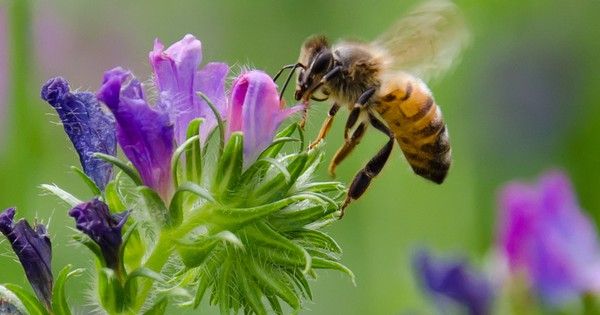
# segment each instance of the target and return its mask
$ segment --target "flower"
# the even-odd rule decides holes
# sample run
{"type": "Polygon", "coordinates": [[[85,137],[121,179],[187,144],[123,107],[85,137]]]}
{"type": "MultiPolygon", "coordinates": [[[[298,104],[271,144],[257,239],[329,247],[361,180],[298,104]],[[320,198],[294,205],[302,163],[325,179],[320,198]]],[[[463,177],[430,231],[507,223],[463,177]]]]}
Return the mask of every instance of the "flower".
{"type": "Polygon", "coordinates": [[[107,266],[113,269],[118,269],[120,261],[119,253],[122,242],[122,237],[121,232],[123,226],[127,220],[130,212],[126,212],[119,214],[111,214],[107,205],[98,199],[94,199],[90,201],[80,204],[70,210],[69,215],[75,219],[77,229],[85,233],[95,242],[99,245],[107,266]]]}
{"type": "Polygon", "coordinates": [[[188,125],[191,120],[201,117],[205,119],[200,131],[201,140],[205,141],[207,136],[217,124],[214,114],[205,102],[196,95],[197,92],[202,92],[212,101],[223,116],[227,107],[224,84],[229,70],[228,65],[223,63],[209,63],[203,69],[198,70],[202,57],[201,42],[192,35],[188,34],[183,39],[164,50],[164,45],[156,38],[154,48],[149,55],[150,63],[153,69],[155,82],[160,93],[157,105],[169,113],[174,124],[176,140],[179,145],[186,140],[186,134],[188,125]]]}
{"type": "Polygon", "coordinates": [[[472,315],[477,315],[490,314],[493,295],[491,285],[485,278],[471,270],[470,266],[465,261],[448,261],[438,260],[425,251],[421,251],[416,254],[414,260],[414,267],[418,277],[424,290],[434,298],[441,310],[448,309],[447,303],[451,301],[457,304],[472,315]]]}
{"type": "Polygon", "coordinates": [[[64,78],[56,77],[47,81],[42,88],[41,97],[55,108],[60,117],[66,132],[78,153],[84,172],[91,177],[102,191],[110,179],[113,165],[92,155],[98,152],[114,156],[116,152],[116,139],[114,118],[103,110],[94,94],[87,92],[79,92],[71,93],[68,82],[64,78]]]}
{"type": "Polygon", "coordinates": [[[43,302],[50,309],[52,295],[53,279],[51,268],[51,259],[52,253],[50,240],[47,234],[45,226],[41,224],[37,224],[32,228],[26,220],[21,219],[15,225],[13,222],[16,211],[15,208],[9,208],[0,214],[0,230],[7,238],[10,242],[13,249],[22,265],[28,280],[39,300],[43,302]]]}
{"type": "Polygon", "coordinates": [[[277,129],[283,121],[292,114],[300,110],[303,107],[297,106],[286,109],[282,108],[276,85],[268,74],[257,70],[252,70],[244,73],[235,79],[232,88],[230,106],[228,116],[228,136],[237,131],[242,131],[244,135],[244,159],[246,163],[252,163],[258,156],[271,142],[277,129]]]}
{"type": "Polygon", "coordinates": [[[151,108],[145,100],[141,84],[128,70],[118,67],[104,73],[103,83],[97,94],[99,99],[105,103],[115,116],[117,124],[117,140],[125,154],[139,172],[144,184],[157,192],[164,201],[169,201],[173,193],[172,178],[170,167],[171,157],[174,150],[174,138],[173,125],[170,121],[168,114],[158,109],[151,108]]]}
{"type": "Polygon", "coordinates": [[[557,305],[569,301],[583,293],[600,290],[600,247],[593,224],[582,212],[567,176],[559,171],[550,171],[541,177],[537,184],[528,184],[520,182],[509,183],[501,190],[499,204],[500,209],[497,236],[498,245],[512,273],[522,272],[544,303],[557,305]]]}

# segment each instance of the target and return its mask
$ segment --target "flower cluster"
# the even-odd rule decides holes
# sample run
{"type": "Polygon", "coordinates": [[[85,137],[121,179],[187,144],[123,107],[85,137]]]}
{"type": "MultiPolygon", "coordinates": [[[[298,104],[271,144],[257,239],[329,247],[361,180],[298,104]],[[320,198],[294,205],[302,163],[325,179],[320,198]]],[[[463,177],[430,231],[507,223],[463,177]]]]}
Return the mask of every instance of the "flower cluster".
{"type": "MultiPolygon", "coordinates": [[[[73,237],[96,256],[97,305],[109,314],[140,313],[163,314],[168,303],[198,307],[204,295],[212,291],[209,303],[217,305],[222,313],[242,310],[247,313],[265,314],[269,306],[276,313],[283,313],[282,301],[298,311],[303,300],[313,298],[307,278],[316,277],[316,269],[333,269],[354,275],[339,262],[341,250],[335,241],[319,229],[334,221],[345,189],[339,182],[315,182],[312,175],[323,157],[319,148],[306,150],[302,131],[295,122],[278,132],[280,125],[302,107],[284,107],[274,82],[266,73],[256,70],[244,71],[226,88],[229,65],[222,63],[209,63],[200,68],[202,57],[201,42],[189,34],[183,39],[167,48],[157,39],[149,56],[153,77],[150,90],[127,69],[117,67],[105,72],[101,85],[96,93],[72,91],[66,79],[58,77],[51,79],[42,87],[41,95],[57,112],[81,162],[82,169],[73,168],[95,196],[86,202],[54,185],[42,185],[46,189],[72,206],[69,213],[81,233],[73,237]],[[117,157],[117,143],[127,160],[117,157]]],[[[66,267],[56,280],[52,275],[50,242],[43,224],[32,228],[24,219],[13,225],[14,209],[7,209],[0,217],[0,229],[12,243],[38,298],[31,298],[24,289],[6,286],[19,297],[29,313],[70,314],[64,291],[64,280],[79,272],[66,267]]]]}
{"type": "Polygon", "coordinates": [[[500,315],[509,311],[513,314],[532,314],[551,312],[575,312],[587,314],[599,314],[600,310],[596,297],[600,292],[600,241],[593,223],[586,216],[579,205],[572,186],[566,174],[553,170],[543,175],[535,185],[517,181],[506,184],[501,190],[499,198],[497,234],[488,275],[478,274],[463,261],[442,261],[423,251],[417,254],[414,261],[415,273],[423,289],[434,302],[440,314],[492,314],[495,308],[500,315]]]}

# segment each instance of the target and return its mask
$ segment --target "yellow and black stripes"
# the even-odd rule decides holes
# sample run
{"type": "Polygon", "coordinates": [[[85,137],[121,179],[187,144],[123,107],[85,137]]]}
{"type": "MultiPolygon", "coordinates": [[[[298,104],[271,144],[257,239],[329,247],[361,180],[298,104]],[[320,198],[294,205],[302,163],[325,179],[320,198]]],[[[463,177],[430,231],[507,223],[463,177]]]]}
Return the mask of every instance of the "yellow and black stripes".
{"type": "Polygon", "coordinates": [[[408,80],[402,88],[393,90],[381,97],[376,109],[391,129],[405,156],[415,173],[438,184],[444,181],[451,163],[451,152],[447,129],[442,117],[441,111],[433,99],[430,93],[421,82],[415,82],[408,80]]]}

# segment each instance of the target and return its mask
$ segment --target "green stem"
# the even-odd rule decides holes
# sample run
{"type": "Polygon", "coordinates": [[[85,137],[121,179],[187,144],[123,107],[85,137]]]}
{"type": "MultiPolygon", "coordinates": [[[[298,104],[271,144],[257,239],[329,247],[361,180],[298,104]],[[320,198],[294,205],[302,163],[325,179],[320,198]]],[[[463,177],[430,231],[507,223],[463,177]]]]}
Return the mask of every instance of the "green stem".
{"type": "MultiPolygon", "coordinates": [[[[150,256],[144,265],[144,267],[159,273],[161,272],[162,268],[167,261],[174,249],[172,239],[168,231],[162,231],[159,236],[159,239],[150,256]]],[[[136,312],[139,312],[144,305],[151,291],[154,282],[152,279],[144,278],[141,283],[141,288],[137,297],[137,303],[135,307],[136,312]]]]}

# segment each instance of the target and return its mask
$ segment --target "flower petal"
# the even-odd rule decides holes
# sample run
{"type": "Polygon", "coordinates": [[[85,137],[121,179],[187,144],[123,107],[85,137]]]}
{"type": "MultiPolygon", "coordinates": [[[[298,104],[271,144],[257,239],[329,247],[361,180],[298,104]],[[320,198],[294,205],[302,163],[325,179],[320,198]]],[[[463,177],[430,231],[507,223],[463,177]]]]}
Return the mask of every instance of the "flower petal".
{"type": "MultiPolygon", "coordinates": [[[[210,62],[200,70],[196,72],[194,82],[194,91],[204,93],[216,107],[222,117],[227,116],[227,98],[225,88],[225,83],[229,70],[229,66],[224,63],[210,62]]],[[[182,115],[180,124],[187,126],[191,120],[200,117],[206,119],[201,126],[200,133],[201,141],[204,142],[210,133],[217,125],[217,120],[212,111],[208,106],[205,101],[201,99],[196,95],[194,99],[194,112],[187,115],[182,115]]]]}
{"type": "Polygon", "coordinates": [[[71,93],[68,82],[63,78],[57,77],[47,81],[41,91],[41,97],[49,103],[57,112],[63,124],[64,129],[74,146],[79,156],[81,164],[85,173],[91,178],[102,191],[110,179],[113,165],[92,155],[97,152],[115,156],[116,152],[115,122],[113,117],[102,109],[95,95],[88,92],[79,92],[71,93]]]}
{"type": "Polygon", "coordinates": [[[78,205],[69,211],[69,215],[75,219],[77,229],[85,233],[100,246],[106,263],[109,268],[116,269],[119,267],[120,263],[119,253],[122,242],[121,230],[128,217],[129,212],[119,215],[112,215],[109,210],[107,205],[103,202],[97,199],[78,205]]]}
{"type": "Polygon", "coordinates": [[[472,315],[480,315],[489,314],[493,297],[493,291],[489,282],[484,278],[471,270],[467,263],[458,261],[443,261],[437,260],[425,251],[421,251],[415,256],[414,265],[417,275],[422,285],[424,290],[436,300],[439,307],[446,309],[445,303],[450,300],[463,307],[472,315]]]}
{"type": "Polygon", "coordinates": [[[163,45],[156,39],[154,50],[150,54],[150,60],[159,94],[158,106],[170,115],[175,127],[176,140],[179,145],[185,141],[188,124],[192,120],[199,117],[206,118],[201,130],[201,139],[205,140],[210,131],[216,126],[216,121],[210,108],[195,93],[200,92],[205,93],[224,115],[226,106],[225,87],[225,78],[229,69],[227,65],[222,63],[211,63],[201,70],[197,70],[202,58],[201,43],[193,36],[188,34],[181,40],[175,43],[165,50],[163,45]]]}
{"type": "Polygon", "coordinates": [[[251,163],[271,142],[279,125],[290,115],[302,108],[298,106],[286,109],[282,109],[277,90],[277,87],[269,75],[261,71],[254,70],[244,73],[235,80],[232,88],[231,103],[229,110],[228,131],[228,135],[235,131],[242,131],[244,135],[244,158],[246,163],[251,163]]]}
{"type": "Polygon", "coordinates": [[[577,201],[571,184],[567,176],[559,171],[552,171],[541,177],[537,184],[513,183],[506,186],[501,193],[500,220],[498,231],[498,241],[513,271],[524,271],[538,294],[546,304],[560,305],[588,291],[600,292],[600,286],[597,281],[600,277],[600,245],[593,224],[583,213],[577,201]]]}
{"type": "Polygon", "coordinates": [[[22,265],[28,280],[37,296],[48,308],[50,308],[52,295],[53,279],[51,268],[51,258],[52,254],[51,243],[44,225],[38,224],[32,228],[27,221],[22,219],[14,225],[15,208],[9,208],[0,214],[0,230],[7,238],[10,242],[13,249],[22,265]]]}
{"type": "Polygon", "coordinates": [[[167,203],[170,199],[173,191],[170,167],[170,163],[174,148],[174,136],[173,127],[166,113],[152,109],[145,100],[140,82],[133,77],[131,73],[120,68],[116,68],[105,73],[103,84],[98,93],[98,98],[106,104],[113,113],[117,122],[117,139],[123,151],[139,172],[145,185],[154,189],[167,203]]]}

